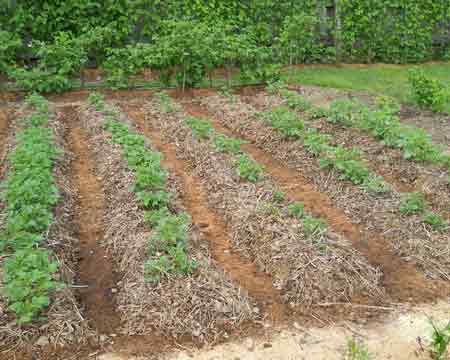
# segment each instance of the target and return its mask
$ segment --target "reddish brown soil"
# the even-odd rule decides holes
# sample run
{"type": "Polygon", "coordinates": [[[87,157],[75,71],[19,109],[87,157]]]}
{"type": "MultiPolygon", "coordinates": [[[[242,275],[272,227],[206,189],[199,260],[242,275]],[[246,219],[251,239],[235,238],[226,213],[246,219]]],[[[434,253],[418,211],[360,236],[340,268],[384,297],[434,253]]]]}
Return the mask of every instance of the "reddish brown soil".
{"type": "Polygon", "coordinates": [[[81,285],[87,285],[87,288],[81,288],[79,292],[82,302],[86,308],[86,315],[99,333],[112,333],[120,324],[120,320],[115,308],[112,293],[116,281],[111,260],[100,244],[103,234],[102,220],[104,213],[104,196],[101,185],[94,172],[94,164],[89,149],[87,135],[81,127],[76,113],[77,109],[73,107],[65,107],[64,111],[67,124],[70,129],[68,137],[71,150],[76,157],[73,161],[72,170],[73,187],[78,190],[77,207],[75,214],[75,222],[78,226],[78,236],[80,244],[79,280],[81,285]]]}
{"type": "Polygon", "coordinates": [[[234,281],[241,285],[244,289],[264,307],[272,321],[276,322],[281,321],[284,317],[286,310],[281,301],[280,294],[272,285],[272,280],[269,275],[259,272],[254,264],[246,260],[233,251],[231,242],[226,233],[226,225],[218,215],[207,206],[207,194],[201,185],[201,180],[195,176],[185,163],[177,158],[176,147],[172,144],[165,143],[162,136],[158,130],[150,128],[145,121],[145,115],[139,106],[135,106],[128,104],[123,104],[122,109],[136,124],[139,129],[149,138],[156,149],[164,154],[163,166],[182,180],[182,195],[187,209],[192,218],[193,222],[201,231],[203,236],[210,245],[212,255],[234,281]]]}
{"type": "MultiPolygon", "coordinates": [[[[352,242],[356,249],[366,256],[372,265],[380,267],[383,272],[383,284],[391,301],[413,301],[419,303],[432,301],[439,297],[443,297],[449,294],[449,287],[444,282],[431,282],[411,264],[394,255],[389,249],[389,242],[382,236],[374,232],[366,231],[360,226],[353,223],[344,212],[334,206],[329,198],[324,194],[319,192],[298,172],[281,164],[271,156],[251,143],[243,144],[243,150],[252,155],[254,159],[264,166],[266,170],[280,186],[283,191],[293,200],[302,201],[307,209],[317,216],[325,219],[334,231],[343,235],[352,242]]],[[[206,109],[198,103],[186,102],[183,107],[192,116],[208,118],[216,130],[225,134],[236,137],[232,131],[226,128],[206,109]]]]}

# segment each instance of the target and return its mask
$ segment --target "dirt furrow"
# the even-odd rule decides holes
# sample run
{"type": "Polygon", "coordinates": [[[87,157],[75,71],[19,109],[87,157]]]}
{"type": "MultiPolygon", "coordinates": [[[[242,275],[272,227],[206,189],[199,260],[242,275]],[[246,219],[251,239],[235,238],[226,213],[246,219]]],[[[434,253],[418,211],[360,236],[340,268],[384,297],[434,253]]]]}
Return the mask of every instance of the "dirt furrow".
{"type": "MultiPolygon", "coordinates": [[[[252,139],[248,136],[247,140],[251,142],[243,145],[243,149],[254,157],[256,161],[265,166],[266,171],[276,180],[282,190],[293,200],[304,202],[306,208],[315,215],[324,218],[333,230],[351,240],[356,249],[367,257],[371,265],[380,267],[383,272],[383,284],[392,301],[409,301],[413,299],[417,301],[432,301],[438,296],[443,294],[442,289],[427,281],[424,275],[416,270],[414,265],[407,262],[396,256],[390,251],[388,241],[380,234],[366,230],[361,226],[355,223],[340,209],[334,206],[332,201],[327,195],[316,190],[314,186],[299,172],[284,165],[263,150],[251,143],[252,139]]],[[[223,125],[210,111],[200,104],[192,101],[182,101],[185,111],[193,116],[209,118],[216,130],[229,136],[240,137],[238,134],[223,125]]]]}
{"type": "Polygon", "coordinates": [[[76,210],[74,222],[77,226],[77,236],[80,242],[79,282],[80,286],[79,293],[88,318],[99,333],[111,333],[119,326],[120,320],[115,309],[114,300],[112,294],[116,281],[111,260],[101,245],[101,241],[104,235],[103,225],[104,205],[104,195],[101,184],[95,173],[95,166],[90,153],[87,135],[81,125],[78,116],[78,111],[76,107],[70,106],[63,108],[65,122],[69,129],[68,138],[69,148],[75,157],[72,163],[72,176],[73,186],[77,191],[76,210]]]}
{"type": "Polygon", "coordinates": [[[146,124],[142,106],[122,103],[121,108],[135,123],[138,129],[144,133],[149,139],[157,150],[164,154],[163,166],[182,180],[182,194],[186,208],[191,216],[194,224],[202,230],[203,235],[209,244],[213,258],[220,264],[230,277],[245,289],[259,303],[263,306],[273,322],[279,322],[286,316],[286,310],[281,300],[279,291],[273,287],[271,277],[259,271],[255,265],[233,251],[231,241],[227,236],[225,222],[213,211],[207,205],[207,195],[199,180],[192,172],[185,163],[177,158],[175,145],[164,142],[161,134],[157,129],[151,128],[146,124]]]}

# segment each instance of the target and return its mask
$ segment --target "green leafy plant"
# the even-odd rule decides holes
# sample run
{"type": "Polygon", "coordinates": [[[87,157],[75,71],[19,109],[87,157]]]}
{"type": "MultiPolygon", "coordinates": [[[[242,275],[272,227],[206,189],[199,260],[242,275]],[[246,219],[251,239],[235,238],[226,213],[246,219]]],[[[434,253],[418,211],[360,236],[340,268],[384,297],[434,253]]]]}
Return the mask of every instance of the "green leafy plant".
{"type": "Polygon", "coordinates": [[[430,321],[433,328],[432,340],[431,345],[431,352],[434,360],[446,360],[448,353],[448,349],[450,342],[450,322],[446,326],[442,328],[438,328],[432,321],[430,321]]]}
{"type": "Polygon", "coordinates": [[[260,180],[264,170],[262,166],[257,163],[246,155],[242,154],[237,158],[237,162],[236,164],[239,176],[251,182],[255,183],[260,180]]]}
{"type": "Polygon", "coordinates": [[[170,96],[166,93],[166,92],[162,91],[154,94],[154,96],[158,101],[164,113],[171,113],[175,111],[176,107],[170,96]]]}
{"type": "Polygon", "coordinates": [[[50,261],[48,252],[44,250],[29,248],[18,251],[9,259],[5,263],[4,267],[5,279],[5,294],[8,299],[10,309],[16,313],[19,323],[24,324],[29,323],[35,319],[50,303],[49,292],[59,289],[61,285],[53,279],[53,275],[58,269],[57,263],[50,261]]]}
{"type": "Polygon", "coordinates": [[[53,214],[52,210],[60,197],[53,176],[53,164],[56,157],[59,153],[55,146],[51,130],[45,127],[50,114],[48,102],[41,96],[35,94],[26,98],[25,103],[33,109],[34,113],[26,119],[25,124],[26,128],[17,134],[17,144],[10,156],[10,166],[6,181],[2,184],[3,190],[2,196],[6,204],[6,219],[5,226],[0,236],[0,249],[5,252],[11,251],[12,255],[7,258],[3,267],[4,279],[4,292],[10,309],[16,314],[18,322],[22,324],[29,323],[38,318],[41,313],[50,303],[50,296],[52,291],[56,290],[61,286],[52,278],[58,267],[57,263],[50,260],[51,252],[39,248],[44,239],[53,220],[53,214]]]}
{"type": "Polygon", "coordinates": [[[217,150],[223,153],[226,153],[234,155],[240,154],[242,152],[241,147],[242,145],[246,143],[247,142],[239,139],[232,138],[222,134],[216,134],[214,137],[214,144],[217,150]]]}
{"type": "Polygon", "coordinates": [[[300,111],[306,111],[311,110],[313,106],[309,101],[299,94],[297,92],[285,89],[280,90],[280,95],[286,100],[286,104],[291,108],[300,111]]]}
{"type": "Polygon", "coordinates": [[[205,140],[210,138],[213,132],[213,129],[211,125],[208,121],[198,118],[193,117],[189,117],[185,122],[192,130],[194,134],[197,138],[205,140]]]}
{"type": "Polygon", "coordinates": [[[303,226],[305,234],[310,237],[313,236],[319,235],[327,231],[327,226],[325,222],[323,220],[315,218],[312,216],[308,215],[304,215],[303,218],[303,226]]]}
{"type": "Polygon", "coordinates": [[[423,220],[425,224],[429,225],[434,231],[442,231],[448,228],[449,228],[449,223],[440,215],[433,212],[427,212],[425,215],[423,220]]]}
{"type": "Polygon", "coordinates": [[[409,71],[409,82],[411,89],[413,100],[421,107],[428,108],[436,112],[440,112],[443,111],[446,105],[450,100],[450,93],[448,88],[437,80],[431,79],[425,75],[424,71],[419,68],[414,68],[409,71]]]}
{"type": "Polygon", "coordinates": [[[304,124],[298,117],[295,113],[291,112],[288,108],[284,107],[278,107],[273,110],[262,114],[263,118],[274,128],[281,132],[285,137],[297,139],[302,137],[304,128],[304,124]]]}
{"type": "Polygon", "coordinates": [[[300,219],[304,217],[305,215],[305,207],[303,203],[299,202],[296,202],[288,206],[290,216],[292,216],[298,219],[300,219]]]}
{"type": "Polygon", "coordinates": [[[284,202],[286,198],[286,194],[283,192],[279,190],[277,191],[275,191],[273,195],[273,201],[276,203],[282,203],[284,202]]]}
{"type": "Polygon", "coordinates": [[[415,192],[413,193],[409,193],[403,196],[400,205],[400,212],[406,215],[417,214],[424,213],[426,206],[424,195],[421,193],[415,192]]]}
{"type": "Polygon", "coordinates": [[[368,360],[372,359],[372,357],[366,345],[363,343],[354,339],[350,339],[347,344],[347,346],[345,354],[345,360],[368,360]]]}
{"type": "Polygon", "coordinates": [[[105,109],[104,96],[101,94],[97,92],[93,92],[89,94],[88,101],[91,105],[94,105],[97,111],[102,111],[105,109]]]}

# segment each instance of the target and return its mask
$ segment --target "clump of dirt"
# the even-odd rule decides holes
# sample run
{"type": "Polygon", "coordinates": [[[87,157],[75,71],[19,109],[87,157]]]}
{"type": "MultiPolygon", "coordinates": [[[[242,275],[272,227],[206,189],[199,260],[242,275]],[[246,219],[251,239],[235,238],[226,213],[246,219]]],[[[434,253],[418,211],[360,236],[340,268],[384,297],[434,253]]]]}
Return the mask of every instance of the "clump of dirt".
{"type": "Polygon", "coordinates": [[[241,181],[232,166],[232,158],[213,150],[210,142],[198,142],[184,122],[187,116],[182,110],[163,114],[155,101],[146,104],[147,123],[156,128],[161,128],[166,142],[177,143],[179,158],[189,163],[207,191],[209,204],[226,219],[235,249],[251,259],[264,271],[272,275],[275,287],[281,290],[284,302],[295,307],[300,305],[306,307],[321,301],[348,301],[354,296],[364,294],[370,297],[380,295],[378,285],[379,273],[366,262],[351,246],[346,240],[332,233],[327,233],[315,238],[306,238],[300,222],[288,216],[287,203],[278,204],[273,201],[274,193],[279,189],[269,176],[255,184],[241,181]]]}
{"type": "MultiPolygon", "coordinates": [[[[54,171],[55,180],[60,193],[60,200],[54,211],[55,220],[50,229],[42,246],[50,249],[59,265],[59,270],[56,277],[67,285],[67,286],[53,294],[51,305],[44,314],[46,320],[27,326],[19,326],[16,322],[13,315],[7,311],[6,302],[0,304],[0,341],[4,356],[9,357],[32,358],[33,354],[47,353],[53,349],[66,346],[72,346],[76,347],[85,345],[93,333],[89,328],[76,299],[72,286],[77,267],[77,240],[73,235],[73,226],[72,222],[74,207],[74,192],[70,185],[69,169],[71,157],[66,151],[65,134],[65,128],[61,121],[62,114],[58,113],[50,119],[49,126],[54,132],[56,146],[62,151],[55,164],[54,171]]],[[[19,120],[13,120],[8,143],[15,143],[14,133],[23,126],[19,120]]],[[[21,110],[21,114],[26,114],[26,110],[21,110]]],[[[16,116],[21,119],[24,116],[16,116]]],[[[14,150],[12,145],[10,151],[14,150]]]]}
{"type": "MultiPolygon", "coordinates": [[[[360,223],[364,230],[360,237],[370,252],[371,248],[377,252],[382,265],[392,269],[394,273],[400,269],[394,269],[391,263],[395,258],[391,256],[388,262],[389,249],[380,250],[380,245],[371,241],[381,242],[380,236],[376,235],[374,239],[364,238],[364,235],[374,234],[383,234],[389,240],[388,244],[394,252],[406,260],[402,263],[410,269],[404,275],[410,274],[413,267],[406,264],[415,264],[432,278],[450,279],[449,245],[449,233],[429,232],[422,224],[421,216],[403,216],[399,214],[400,196],[395,190],[383,196],[374,196],[349,182],[339,179],[339,175],[332,171],[325,171],[321,168],[317,159],[313,157],[305,150],[300,142],[287,141],[278,133],[258,118],[256,109],[250,105],[236,99],[231,102],[226,98],[218,96],[203,98],[203,105],[210,109],[221,122],[225,126],[252,141],[260,148],[268,152],[276,159],[290,168],[295,169],[320,191],[326,194],[338,208],[343,209],[356,223],[360,223]]],[[[426,295],[432,298],[434,290],[430,294],[424,281],[415,282],[404,295],[408,298],[417,295],[417,286],[421,283],[426,295]]],[[[398,285],[402,286],[402,282],[399,278],[398,285]]],[[[372,264],[377,264],[376,256],[372,264]]]]}
{"type": "MultiPolygon", "coordinates": [[[[122,276],[116,285],[117,292],[116,296],[117,308],[122,320],[122,325],[118,332],[127,336],[134,335],[149,335],[166,339],[171,336],[180,339],[190,338],[197,343],[214,342],[221,338],[244,322],[257,319],[259,315],[254,311],[254,305],[245,293],[231,282],[218,268],[217,264],[211,259],[207,249],[202,241],[199,229],[191,228],[189,234],[189,254],[198,262],[198,268],[193,276],[165,278],[156,285],[145,281],[144,267],[148,245],[148,240],[153,230],[144,223],[144,213],[131,189],[134,182],[134,175],[127,167],[122,157],[120,148],[111,144],[109,135],[102,129],[103,116],[91,109],[82,112],[83,123],[90,135],[90,146],[95,158],[98,175],[103,180],[106,197],[104,247],[115,257],[115,270],[122,276]]],[[[179,181],[171,175],[168,182],[169,189],[174,200],[174,210],[185,211],[179,195],[179,181]]]]}

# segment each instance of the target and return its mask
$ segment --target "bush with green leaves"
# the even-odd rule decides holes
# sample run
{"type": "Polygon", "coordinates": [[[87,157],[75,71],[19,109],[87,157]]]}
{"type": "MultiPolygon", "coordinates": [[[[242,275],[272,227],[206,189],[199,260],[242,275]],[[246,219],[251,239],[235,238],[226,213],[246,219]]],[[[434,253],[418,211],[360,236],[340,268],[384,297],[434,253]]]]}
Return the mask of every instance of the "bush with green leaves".
{"type": "Polygon", "coordinates": [[[439,81],[428,77],[422,69],[418,68],[414,68],[409,71],[409,78],[408,78],[412,96],[416,104],[423,108],[427,108],[437,112],[442,112],[450,101],[450,90],[443,84],[439,81]]]}
{"type": "MultiPolygon", "coordinates": [[[[188,250],[188,231],[191,219],[185,214],[174,214],[170,209],[172,199],[171,195],[167,190],[167,182],[168,174],[161,165],[162,155],[148,148],[144,137],[135,133],[126,125],[116,120],[112,117],[105,122],[105,127],[112,135],[112,141],[122,147],[124,157],[129,167],[135,174],[134,190],[137,198],[145,211],[144,219],[151,226],[153,231],[149,241],[148,259],[145,264],[145,272],[146,280],[150,282],[159,282],[165,277],[172,275],[189,275],[195,270],[196,264],[194,260],[189,259],[188,250]]],[[[101,99],[99,108],[103,109],[103,113],[110,113],[101,99]]],[[[98,99],[94,99],[94,105],[98,105],[98,99]]]]}
{"type": "Polygon", "coordinates": [[[5,226],[0,236],[0,247],[5,254],[12,253],[6,259],[3,270],[4,274],[5,294],[9,307],[16,315],[19,323],[29,323],[36,319],[40,314],[50,303],[51,292],[61,287],[53,278],[58,266],[56,262],[51,261],[51,252],[38,248],[43,244],[50,226],[53,222],[53,209],[59,199],[59,195],[53,175],[53,167],[58,151],[55,146],[52,131],[46,127],[49,115],[49,106],[45,99],[37,95],[33,95],[25,99],[26,104],[35,110],[25,121],[26,128],[17,134],[17,144],[10,156],[10,168],[6,179],[2,186],[4,190],[2,195],[6,205],[6,221],[5,226]]]}

